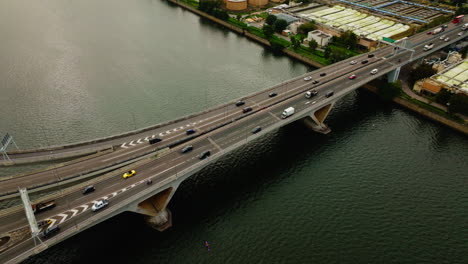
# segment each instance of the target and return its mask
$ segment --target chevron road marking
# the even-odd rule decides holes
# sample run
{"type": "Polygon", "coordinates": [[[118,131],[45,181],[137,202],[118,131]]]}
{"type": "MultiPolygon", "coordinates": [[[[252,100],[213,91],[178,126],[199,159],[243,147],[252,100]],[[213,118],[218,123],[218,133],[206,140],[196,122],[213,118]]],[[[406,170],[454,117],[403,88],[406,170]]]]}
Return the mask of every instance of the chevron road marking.
{"type": "Polygon", "coordinates": [[[146,138],[145,136],[145,141],[149,141],[149,136],[147,136],[146,138]]]}
{"type": "Polygon", "coordinates": [[[69,210],[73,212],[73,213],[71,217],[73,217],[80,211],[76,209],[74,209],[69,210]]]}
{"type": "Polygon", "coordinates": [[[126,146],[126,142],[122,144],[121,147],[124,148],[129,148],[126,146]]]}
{"type": "Polygon", "coordinates": [[[128,144],[131,146],[135,146],[134,142],[133,144],[134,141],[132,141],[128,144]]]}
{"type": "Polygon", "coordinates": [[[138,139],[136,143],[140,144],[145,143],[141,141],[141,137],[140,139],[138,139]]]}

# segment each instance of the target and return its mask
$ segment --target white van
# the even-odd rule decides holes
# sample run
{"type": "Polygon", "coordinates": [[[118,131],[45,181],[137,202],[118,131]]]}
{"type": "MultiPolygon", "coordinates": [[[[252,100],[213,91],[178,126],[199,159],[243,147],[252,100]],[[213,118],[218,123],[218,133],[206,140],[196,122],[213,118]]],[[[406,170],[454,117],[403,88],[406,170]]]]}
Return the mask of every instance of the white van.
{"type": "Polygon", "coordinates": [[[370,73],[374,75],[375,74],[378,72],[378,69],[373,69],[373,71],[372,69],[370,73]]]}
{"type": "Polygon", "coordinates": [[[290,107],[286,108],[283,112],[281,116],[282,119],[284,119],[294,114],[295,113],[295,109],[293,107],[290,107]]]}

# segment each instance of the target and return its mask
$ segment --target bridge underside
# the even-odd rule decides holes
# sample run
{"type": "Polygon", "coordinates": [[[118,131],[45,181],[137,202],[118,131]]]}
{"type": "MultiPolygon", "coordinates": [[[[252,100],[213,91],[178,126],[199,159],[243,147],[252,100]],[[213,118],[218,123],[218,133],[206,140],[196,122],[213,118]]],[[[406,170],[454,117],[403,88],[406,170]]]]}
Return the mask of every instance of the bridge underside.
{"type": "Polygon", "coordinates": [[[331,103],[322,107],[303,119],[305,124],[311,128],[313,130],[319,133],[326,134],[327,134],[332,131],[331,130],[324,122],[327,117],[329,114],[335,103],[336,102],[331,102],[331,103]]]}

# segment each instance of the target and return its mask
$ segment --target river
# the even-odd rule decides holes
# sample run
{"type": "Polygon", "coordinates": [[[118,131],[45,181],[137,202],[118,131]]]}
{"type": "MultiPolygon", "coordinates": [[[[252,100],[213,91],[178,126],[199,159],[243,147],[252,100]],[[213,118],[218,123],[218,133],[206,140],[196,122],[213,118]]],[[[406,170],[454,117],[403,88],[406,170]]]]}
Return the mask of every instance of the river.
{"type": "MultiPolygon", "coordinates": [[[[315,134],[298,122],[269,134],[228,156],[184,182],[169,205],[173,215],[173,227],[162,234],[147,227],[140,215],[125,213],[98,225],[30,259],[25,263],[218,263],[468,263],[467,249],[468,239],[468,175],[467,170],[468,144],[465,136],[392,105],[386,104],[364,91],[356,91],[339,102],[327,121],[333,132],[326,135],[315,134]],[[211,252],[204,247],[205,240],[211,243],[211,252]]],[[[204,20],[189,12],[160,0],[149,1],[103,0],[46,0],[42,1],[7,0],[0,2],[0,32],[2,39],[0,58],[0,133],[11,133],[21,149],[68,143],[116,134],[183,116],[266,88],[313,69],[283,56],[275,56],[261,46],[204,20]]],[[[0,177],[31,170],[45,165],[29,165],[20,167],[0,168],[0,177]]]]}

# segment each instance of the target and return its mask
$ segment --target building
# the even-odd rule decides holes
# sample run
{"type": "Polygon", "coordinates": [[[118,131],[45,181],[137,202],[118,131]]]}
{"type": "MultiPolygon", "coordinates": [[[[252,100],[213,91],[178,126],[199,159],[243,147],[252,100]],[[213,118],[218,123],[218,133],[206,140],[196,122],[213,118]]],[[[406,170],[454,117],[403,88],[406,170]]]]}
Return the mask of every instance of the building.
{"type": "Polygon", "coordinates": [[[273,14],[278,18],[276,19],[281,19],[285,20],[288,24],[288,25],[299,20],[299,19],[293,16],[283,13],[279,13],[277,14],[273,14]]]}
{"type": "Polygon", "coordinates": [[[261,7],[266,6],[268,4],[268,0],[248,0],[248,5],[252,6],[261,7]]]}
{"type": "Polygon", "coordinates": [[[414,90],[420,93],[434,95],[441,91],[442,89],[446,89],[452,91],[456,93],[463,93],[468,95],[468,60],[465,60],[460,63],[455,64],[442,71],[431,77],[426,79],[415,85],[414,90]]]}
{"type": "Polygon", "coordinates": [[[225,2],[227,10],[239,11],[247,9],[247,0],[226,0],[225,2]]]}
{"type": "Polygon", "coordinates": [[[297,21],[292,23],[288,26],[288,28],[293,34],[297,34],[297,31],[299,27],[303,24],[305,23],[297,21]]]}
{"type": "Polygon", "coordinates": [[[309,41],[313,40],[317,42],[319,46],[327,46],[328,44],[331,40],[333,36],[330,34],[325,33],[319,30],[316,30],[308,32],[307,40],[309,41]]]}

